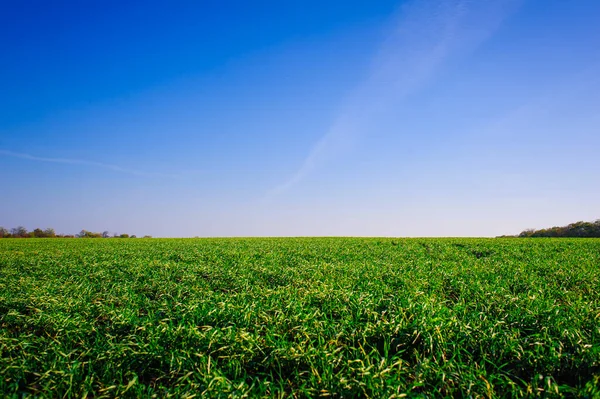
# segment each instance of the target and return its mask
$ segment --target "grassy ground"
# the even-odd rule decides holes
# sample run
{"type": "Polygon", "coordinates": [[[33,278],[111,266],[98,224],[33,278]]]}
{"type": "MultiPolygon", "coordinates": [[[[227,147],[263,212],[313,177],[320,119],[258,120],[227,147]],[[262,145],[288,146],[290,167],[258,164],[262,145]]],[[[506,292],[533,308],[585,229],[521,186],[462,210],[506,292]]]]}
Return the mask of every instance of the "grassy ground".
{"type": "Polygon", "coordinates": [[[405,396],[498,397],[600,397],[600,239],[329,239],[0,239],[0,396],[103,397],[198,396],[221,397],[401,397],[405,396]]]}

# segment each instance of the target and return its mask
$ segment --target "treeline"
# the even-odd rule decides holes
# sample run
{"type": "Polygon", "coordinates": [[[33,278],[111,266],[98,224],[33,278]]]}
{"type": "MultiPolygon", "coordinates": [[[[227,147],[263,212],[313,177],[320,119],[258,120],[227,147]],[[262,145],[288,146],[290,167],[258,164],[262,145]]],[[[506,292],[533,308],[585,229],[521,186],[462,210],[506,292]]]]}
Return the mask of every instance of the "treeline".
{"type": "Polygon", "coordinates": [[[518,237],[588,237],[586,238],[600,237],[600,220],[596,220],[595,222],[585,222],[581,221],[560,227],[553,227],[539,230],[531,229],[526,230],[520,233],[518,237]]]}
{"type": "MultiPolygon", "coordinates": [[[[109,233],[107,230],[101,233],[84,230],[75,235],[56,234],[54,228],[48,228],[43,230],[39,228],[34,229],[33,231],[28,231],[23,225],[9,230],[3,227],[0,227],[0,238],[137,238],[136,235],[109,233]]],[[[142,238],[150,238],[152,237],[147,235],[142,238]]]]}

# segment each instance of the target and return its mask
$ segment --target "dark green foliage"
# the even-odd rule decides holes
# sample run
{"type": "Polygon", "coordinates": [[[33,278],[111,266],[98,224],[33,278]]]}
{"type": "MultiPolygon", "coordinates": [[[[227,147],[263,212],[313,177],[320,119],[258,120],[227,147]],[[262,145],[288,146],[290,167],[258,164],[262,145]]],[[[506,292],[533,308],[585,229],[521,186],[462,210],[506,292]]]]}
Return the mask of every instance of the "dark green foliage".
{"type": "Polygon", "coordinates": [[[454,397],[599,397],[600,377],[600,240],[458,239],[262,239],[0,240],[0,396],[16,398],[28,394],[50,397],[187,397],[193,395],[211,397],[454,397]]]}
{"type": "Polygon", "coordinates": [[[595,222],[584,222],[582,221],[570,224],[568,226],[558,227],[554,227],[546,229],[536,230],[532,229],[526,230],[520,233],[519,237],[573,237],[596,238],[600,238],[600,220],[596,220],[595,222]]]}

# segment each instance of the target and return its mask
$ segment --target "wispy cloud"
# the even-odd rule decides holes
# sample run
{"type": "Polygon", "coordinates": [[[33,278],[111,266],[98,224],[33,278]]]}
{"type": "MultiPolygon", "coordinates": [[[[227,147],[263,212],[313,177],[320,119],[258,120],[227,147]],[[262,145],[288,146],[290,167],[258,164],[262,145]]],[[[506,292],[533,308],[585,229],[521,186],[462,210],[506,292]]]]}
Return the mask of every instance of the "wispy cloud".
{"type": "Polygon", "coordinates": [[[267,193],[267,199],[282,193],[300,182],[327,160],[351,149],[368,130],[368,123],[380,112],[384,112],[428,84],[439,70],[447,63],[474,50],[494,33],[508,14],[519,4],[521,0],[416,0],[400,8],[391,20],[388,35],[373,60],[368,76],[343,103],[341,110],[326,133],[317,140],[298,169],[284,182],[267,193]]]}
{"type": "Polygon", "coordinates": [[[137,176],[152,177],[175,178],[181,177],[181,175],[142,171],[134,169],[124,168],[117,165],[93,161],[77,159],[47,157],[35,156],[30,154],[10,151],[6,150],[0,150],[0,155],[10,157],[40,162],[65,164],[86,166],[100,168],[110,170],[114,172],[128,174],[137,176]]]}

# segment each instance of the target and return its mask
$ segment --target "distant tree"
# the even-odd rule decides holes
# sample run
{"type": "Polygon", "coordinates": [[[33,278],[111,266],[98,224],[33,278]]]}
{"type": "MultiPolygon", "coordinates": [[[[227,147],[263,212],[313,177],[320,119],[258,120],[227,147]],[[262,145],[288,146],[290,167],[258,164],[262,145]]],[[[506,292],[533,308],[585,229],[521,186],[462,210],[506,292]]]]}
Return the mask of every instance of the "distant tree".
{"type": "Polygon", "coordinates": [[[527,229],[523,231],[519,234],[519,237],[530,237],[534,234],[535,230],[536,229],[527,229]]]}
{"type": "MultiPolygon", "coordinates": [[[[75,235],[68,235],[62,234],[58,235],[53,228],[47,228],[43,230],[40,228],[36,228],[30,232],[23,226],[19,226],[9,230],[3,227],[0,227],[0,238],[9,238],[13,237],[18,238],[47,238],[51,237],[64,238],[110,238],[111,234],[108,230],[101,233],[89,231],[84,229],[75,235]]],[[[121,234],[114,233],[111,237],[118,238],[137,238],[137,235],[121,234]]],[[[153,238],[147,235],[143,238],[153,238]]],[[[600,220],[598,224],[600,227],[600,220]]]]}
{"type": "Polygon", "coordinates": [[[42,238],[46,237],[44,232],[42,229],[38,228],[37,228],[31,233],[32,237],[38,238],[42,238]]]}
{"type": "Polygon", "coordinates": [[[519,234],[519,237],[589,237],[587,238],[596,237],[600,237],[600,219],[593,222],[585,222],[581,221],[569,224],[569,225],[560,227],[556,226],[549,228],[537,230],[529,229],[524,231],[519,234]]]}
{"type": "Polygon", "coordinates": [[[13,228],[11,230],[11,235],[14,237],[23,238],[28,236],[28,232],[26,228],[22,226],[17,226],[19,227],[13,228]]]}
{"type": "Polygon", "coordinates": [[[82,238],[101,238],[103,234],[99,233],[91,232],[86,230],[82,230],[77,236],[77,237],[82,238]]]}

